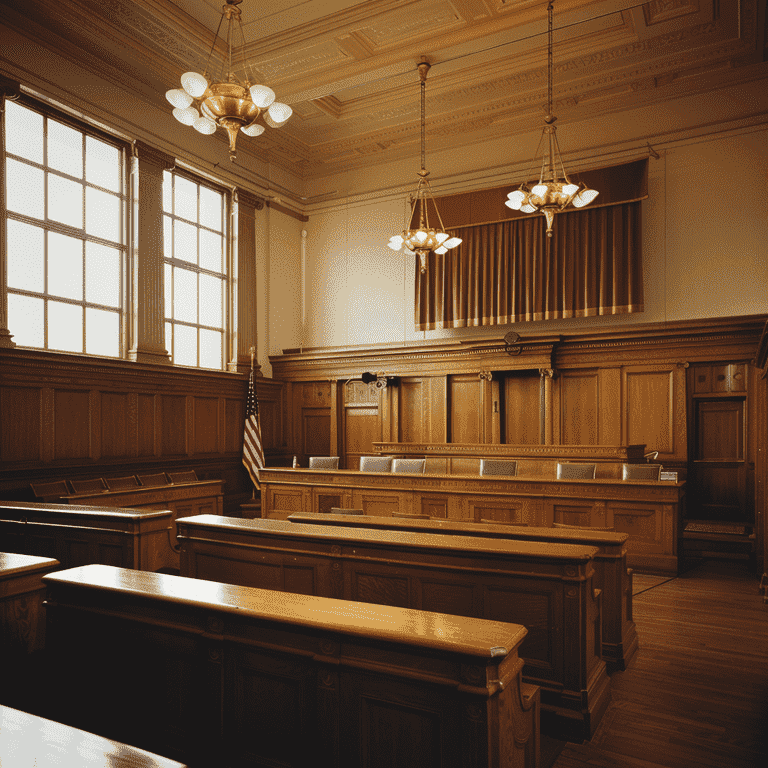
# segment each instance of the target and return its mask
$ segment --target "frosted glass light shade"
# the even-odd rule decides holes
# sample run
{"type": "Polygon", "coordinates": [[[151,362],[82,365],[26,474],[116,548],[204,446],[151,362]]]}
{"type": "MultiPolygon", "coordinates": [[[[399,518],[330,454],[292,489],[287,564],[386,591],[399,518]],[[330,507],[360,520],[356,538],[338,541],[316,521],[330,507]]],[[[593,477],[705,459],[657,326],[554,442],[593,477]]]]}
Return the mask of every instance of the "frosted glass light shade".
{"type": "Polygon", "coordinates": [[[580,208],[592,202],[599,194],[597,191],[590,189],[585,189],[575,196],[571,203],[576,207],[580,208]]]}
{"type": "Polygon", "coordinates": [[[562,191],[566,196],[570,196],[576,193],[579,189],[577,185],[571,183],[564,185],[562,191]]]}
{"type": "Polygon", "coordinates": [[[441,246],[435,249],[434,248],[434,253],[437,254],[441,255],[447,252],[449,250],[443,245],[441,245],[441,246]]]}
{"type": "Polygon", "coordinates": [[[260,135],[265,131],[265,127],[260,124],[253,123],[253,124],[246,126],[241,127],[241,131],[245,134],[249,136],[256,136],[260,135]]]}
{"type": "Polygon", "coordinates": [[[180,122],[185,125],[191,126],[199,116],[198,110],[193,107],[188,107],[184,109],[175,108],[172,113],[175,118],[180,122]]]}
{"type": "Polygon", "coordinates": [[[451,249],[459,245],[462,241],[462,239],[457,237],[452,237],[442,244],[447,249],[451,249]]]}
{"type": "Polygon", "coordinates": [[[193,97],[182,89],[173,89],[166,92],[166,99],[175,107],[182,109],[186,108],[193,102],[193,97]]]}
{"type": "Polygon", "coordinates": [[[450,236],[446,233],[442,232],[437,232],[435,235],[435,240],[442,245],[449,237],[450,236]]]}
{"type": "Polygon", "coordinates": [[[516,210],[520,209],[525,199],[525,194],[522,190],[518,189],[508,194],[508,200],[505,204],[509,207],[516,210]]]}
{"type": "Polygon", "coordinates": [[[188,94],[196,98],[201,97],[205,92],[208,86],[208,83],[204,76],[194,72],[186,72],[181,77],[182,86],[188,94]]]}
{"type": "Polygon", "coordinates": [[[537,184],[532,188],[531,193],[534,195],[543,198],[547,193],[549,187],[545,184],[537,184]]]}
{"type": "Polygon", "coordinates": [[[292,116],[292,109],[289,105],[277,102],[273,102],[269,107],[267,111],[272,120],[279,124],[286,122],[292,116]]]}
{"type": "Polygon", "coordinates": [[[265,109],[273,103],[276,97],[275,92],[270,88],[264,85],[257,84],[250,87],[250,93],[252,101],[261,109],[265,109]]]}
{"type": "Polygon", "coordinates": [[[525,213],[532,213],[534,212],[538,209],[529,202],[527,202],[521,206],[520,210],[525,213]]]}
{"type": "Polygon", "coordinates": [[[195,130],[202,134],[209,135],[216,131],[216,124],[208,118],[201,116],[195,120],[192,124],[195,130]]]}
{"type": "Polygon", "coordinates": [[[404,241],[403,237],[399,235],[395,235],[390,238],[388,245],[388,247],[395,251],[400,250],[402,246],[404,241]]]}

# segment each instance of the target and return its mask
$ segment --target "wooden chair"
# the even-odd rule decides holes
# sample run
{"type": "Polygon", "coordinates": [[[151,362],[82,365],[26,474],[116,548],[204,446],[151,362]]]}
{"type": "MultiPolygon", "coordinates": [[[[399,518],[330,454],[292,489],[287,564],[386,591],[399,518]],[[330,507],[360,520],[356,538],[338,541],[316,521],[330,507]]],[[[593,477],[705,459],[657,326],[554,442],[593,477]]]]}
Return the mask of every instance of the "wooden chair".
{"type": "Polygon", "coordinates": [[[358,515],[365,515],[364,511],[361,509],[346,508],[330,507],[330,514],[358,515]]]}
{"type": "Polygon", "coordinates": [[[405,513],[393,512],[392,515],[393,518],[406,519],[430,520],[431,519],[430,515],[420,514],[409,514],[405,513]]]}
{"type": "Polygon", "coordinates": [[[198,482],[198,478],[196,474],[195,470],[185,470],[187,471],[169,472],[168,474],[171,484],[198,482]]]}
{"type": "Polygon", "coordinates": [[[662,465],[658,464],[628,464],[624,463],[622,466],[622,480],[641,480],[658,481],[660,477],[660,473],[662,469],[662,465]]]}
{"type": "Polygon", "coordinates": [[[424,474],[425,470],[426,459],[394,458],[392,465],[392,473],[424,474]]]}
{"type": "Polygon", "coordinates": [[[517,464],[517,460],[497,459],[481,459],[480,464],[480,476],[516,476],[517,464]]]}
{"type": "Polygon", "coordinates": [[[339,456],[327,456],[325,457],[309,457],[309,469],[336,470],[339,468],[339,456]]]}
{"type": "Polygon", "coordinates": [[[102,478],[97,478],[93,479],[70,479],[70,483],[73,489],[75,494],[80,494],[95,493],[108,490],[104,481],[102,478]]]}
{"type": "Polygon", "coordinates": [[[594,479],[596,471],[596,464],[568,463],[563,463],[557,462],[557,479],[594,479]]]}
{"type": "Polygon", "coordinates": [[[105,482],[109,491],[113,491],[130,490],[130,489],[140,487],[140,483],[134,475],[117,478],[105,478],[105,482]]]}
{"type": "Polygon", "coordinates": [[[361,456],[359,468],[361,472],[391,472],[393,457],[389,456],[361,456]]]}
{"type": "Polygon", "coordinates": [[[42,483],[30,483],[35,498],[44,502],[57,502],[63,497],[69,495],[71,491],[67,485],[66,480],[42,483]]]}
{"type": "Polygon", "coordinates": [[[139,475],[138,478],[142,486],[147,487],[159,487],[167,485],[169,482],[167,477],[164,472],[146,475],[139,475]]]}

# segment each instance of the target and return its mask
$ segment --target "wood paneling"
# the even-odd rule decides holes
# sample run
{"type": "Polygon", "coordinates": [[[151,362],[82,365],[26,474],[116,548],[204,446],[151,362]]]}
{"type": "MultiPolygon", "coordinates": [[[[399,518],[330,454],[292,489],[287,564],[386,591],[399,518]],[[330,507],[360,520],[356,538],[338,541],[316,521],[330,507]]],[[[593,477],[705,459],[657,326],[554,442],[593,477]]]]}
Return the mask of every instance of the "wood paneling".
{"type": "Polygon", "coordinates": [[[160,454],[161,448],[156,431],[156,408],[158,405],[159,396],[150,394],[138,394],[138,446],[137,455],[143,457],[155,455],[157,442],[157,453],[160,454]]]}
{"type": "Polygon", "coordinates": [[[426,439],[427,431],[425,421],[425,417],[428,403],[424,395],[425,385],[423,379],[404,380],[400,382],[399,391],[400,395],[399,402],[399,421],[400,429],[399,442],[420,442],[426,439]]]}
{"type": "Polygon", "coordinates": [[[77,391],[58,389],[54,391],[54,459],[81,459],[90,457],[90,397],[88,391],[77,391]]]}
{"type": "Polygon", "coordinates": [[[194,453],[215,453],[218,449],[219,402],[217,398],[195,397],[194,402],[194,453]]]}
{"type": "Polygon", "coordinates": [[[597,371],[568,371],[561,374],[558,378],[560,393],[560,443],[567,445],[586,445],[599,444],[599,379],[597,371]]]}
{"type": "Polygon", "coordinates": [[[448,393],[449,413],[449,442],[484,443],[482,418],[483,414],[482,380],[477,375],[468,374],[450,376],[448,393]]]}
{"type": "Polygon", "coordinates": [[[132,454],[129,449],[129,421],[128,417],[129,409],[127,393],[101,392],[101,456],[106,457],[127,457],[132,454]]]}
{"type": "Polygon", "coordinates": [[[41,456],[41,389],[33,387],[5,387],[0,390],[0,459],[4,462],[11,462],[31,460],[39,460],[41,456]]]}
{"type": "Polygon", "coordinates": [[[540,432],[540,377],[538,373],[526,372],[507,375],[504,380],[503,398],[504,425],[503,442],[524,445],[533,445],[542,442],[540,432]]]}
{"type": "Polygon", "coordinates": [[[625,411],[625,437],[629,444],[646,444],[648,451],[659,450],[661,461],[666,456],[677,458],[683,451],[681,443],[686,434],[684,416],[685,403],[684,392],[684,381],[680,382],[676,368],[644,367],[632,366],[624,369],[625,411]]]}

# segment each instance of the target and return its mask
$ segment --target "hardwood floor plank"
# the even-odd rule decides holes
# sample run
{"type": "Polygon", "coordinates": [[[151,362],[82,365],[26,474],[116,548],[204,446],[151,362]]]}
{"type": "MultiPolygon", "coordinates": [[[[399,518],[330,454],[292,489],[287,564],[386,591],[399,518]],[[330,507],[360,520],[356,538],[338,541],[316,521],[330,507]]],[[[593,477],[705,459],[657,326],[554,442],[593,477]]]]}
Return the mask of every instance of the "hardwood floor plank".
{"type": "Polygon", "coordinates": [[[633,608],[641,649],[628,669],[612,676],[612,701],[591,741],[580,744],[567,743],[551,768],[764,768],[768,763],[768,612],[758,591],[757,580],[738,562],[708,561],[675,579],[635,574],[633,608]]]}

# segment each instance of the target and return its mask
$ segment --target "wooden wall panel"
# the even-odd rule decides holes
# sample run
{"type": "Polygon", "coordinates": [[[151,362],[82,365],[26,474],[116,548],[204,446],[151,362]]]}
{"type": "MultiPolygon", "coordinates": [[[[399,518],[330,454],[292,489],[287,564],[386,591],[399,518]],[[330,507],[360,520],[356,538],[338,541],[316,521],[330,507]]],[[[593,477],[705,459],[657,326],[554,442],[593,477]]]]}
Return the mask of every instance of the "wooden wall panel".
{"type": "Polygon", "coordinates": [[[307,457],[314,456],[325,456],[330,455],[330,444],[331,422],[330,412],[326,409],[315,409],[303,408],[302,413],[303,454],[307,457]]]}
{"type": "Polygon", "coordinates": [[[137,435],[137,455],[141,457],[147,457],[155,454],[156,417],[155,416],[156,402],[159,396],[148,394],[138,394],[138,415],[137,420],[138,424],[137,435]]]}
{"type": "Polygon", "coordinates": [[[108,393],[101,392],[101,456],[106,457],[125,457],[129,455],[128,431],[129,417],[128,397],[127,393],[108,393]]]}
{"type": "Polygon", "coordinates": [[[460,443],[478,443],[483,442],[482,417],[482,381],[477,374],[463,374],[449,377],[448,407],[449,413],[449,441],[460,443]]]}
{"type": "Polygon", "coordinates": [[[187,435],[187,399],[183,396],[173,396],[163,395],[161,399],[162,415],[161,444],[163,456],[182,454],[186,453],[187,435]]]}
{"type": "Polygon", "coordinates": [[[506,375],[504,382],[504,437],[503,442],[522,445],[537,444],[541,442],[540,429],[540,377],[538,373],[522,372],[506,375]]]}
{"type": "Polygon", "coordinates": [[[560,443],[566,445],[599,445],[599,377],[597,371],[564,371],[558,378],[560,394],[560,443]]]}
{"type": "Polygon", "coordinates": [[[0,392],[0,458],[1,462],[10,462],[32,460],[41,460],[41,389],[33,387],[5,387],[0,392]]]}
{"type": "Polygon", "coordinates": [[[659,450],[661,458],[685,452],[683,445],[687,432],[685,425],[685,395],[684,380],[681,387],[675,368],[654,366],[632,366],[624,369],[625,440],[627,444],[645,444],[648,451],[659,450]]]}
{"type": "Polygon", "coordinates": [[[83,459],[90,457],[90,393],[86,391],[78,391],[57,389],[54,393],[54,459],[83,459]]]}
{"type": "Polygon", "coordinates": [[[426,441],[425,416],[427,403],[424,396],[425,385],[423,379],[403,379],[400,383],[399,390],[400,394],[399,401],[400,410],[399,415],[399,421],[400,433],[398,438],[400,442],[422,442],[426,441]]]}
{"type": "Polygon", "coordinates": [[[218,413],[219,405],[218,398],[207,398],[195,397],[194,402],[194,444],[193,449],[195,453],[215,453],[218,449],[218,429],[219,417],[218,413]]]}
{"type": "MultiPolygon", "coordinates": [[[[228,397],[225,402],[225,435],[224,448],[225,452],[234,452],[240,450],[242,444],[245,415],[245,404],[240,400],[235,400],[228,397]]],[[[264,426],[267,419],[261,420],[262,434],[264,433],[264,426]]]]}
{"type": "Polygon", "coordinates": [[[378,425],[378,408],[362,408],[346,408],[345,417],[345,454],[346,458],[345,467],[349,469],[357,469],[359,465],[360,456],[373,454],[373,442],[377,440],[379,432],[378,425]]]}

